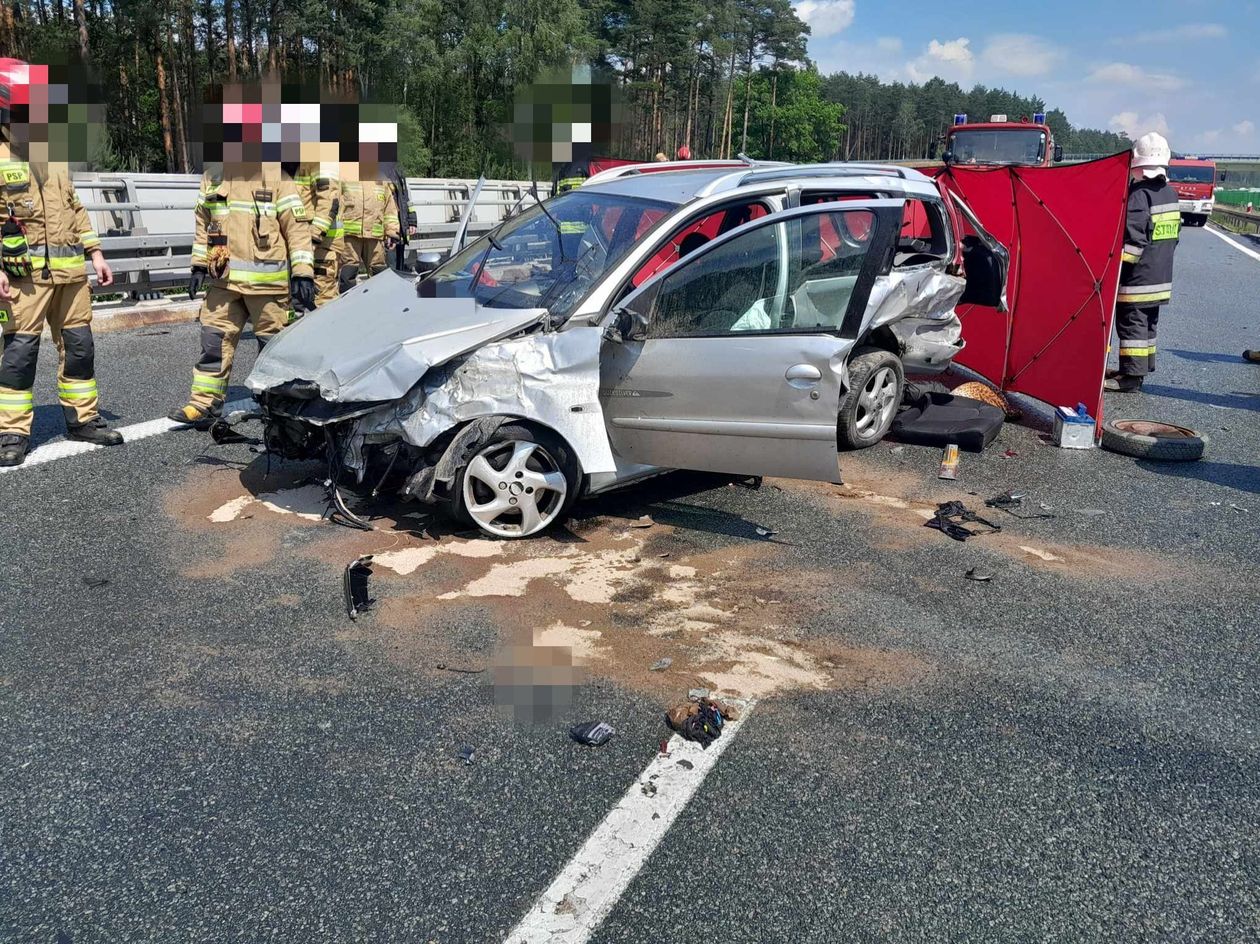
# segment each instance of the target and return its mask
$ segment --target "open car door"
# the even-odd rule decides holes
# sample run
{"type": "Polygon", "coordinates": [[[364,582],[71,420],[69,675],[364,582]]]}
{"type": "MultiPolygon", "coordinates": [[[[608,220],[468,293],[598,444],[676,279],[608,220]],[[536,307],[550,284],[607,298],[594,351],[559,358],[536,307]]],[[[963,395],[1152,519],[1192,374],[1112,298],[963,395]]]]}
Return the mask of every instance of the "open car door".
{"type": "Polygon", "coordinates": [[[957,195],[942,187],[941,192],[961,239],[963,269],[967,287],[958,304],[973,304],[995,308],[1000,312],[1008,312],[1007,281],[1010,264],[1010,253],[999,241],[985,230],[973,210],[957,195]]]}
{"type": "Polygon", "coordinates": [[[904,200],[873,199],[796,208],[755,220],[709,242],[666,272],[643,284],[608,314],[601,357],[601,402],[614,453],[627,463],[742,474],[837,480],[837,414],[847,359],[856,341],[875,276],[889,265],[901,224],[904,200]]]}

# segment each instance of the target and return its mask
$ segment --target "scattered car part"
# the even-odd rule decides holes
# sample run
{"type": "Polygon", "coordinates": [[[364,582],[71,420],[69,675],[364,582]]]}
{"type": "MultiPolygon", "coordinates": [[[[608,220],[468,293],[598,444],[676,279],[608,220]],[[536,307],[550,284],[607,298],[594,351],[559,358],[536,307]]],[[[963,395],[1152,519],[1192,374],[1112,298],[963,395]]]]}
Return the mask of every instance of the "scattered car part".
{"type": "Polygon", "coordinates": [[[778,534],[778,531],[758,526],[755,529],[758,536],[768,538],[778,534]]]}
{"type": "Polygon", "coordinates": [[[475,756],[475,748],[471,745],[464,744],[457,753],[457,757],[464,762],[465,765],[470,766],[473,764],[475,756]]]}
{"type": "Polygon", "coordinates": [[[580,743],[590,746],[601,746],[609,741],[616,733],[614,728],[605,722],[592,721],[576,725],[569,730],[572,738],[580,743]]]}
{"type": "Polygon", "coordinates": [[[345,501],[337,482],[331,479],[325,482],[328,491],[330,507],[327,513],[328,520],[334,523],[357,530],[366,531],[371,531],[375,530],[374,526],[350,510],[345,501]]]}
{"type": "Polygon", "coordinates": [[[629,523],[629,528],[642,529],[653,527],[655,523],[650,515],[644,515],[629,523]]]}
{"type": "Polygon", "coordinates": [[[343,595],[347,614],[351,620],[357,620],[358,616],[371,608],[373,601],[369,596],[368,579],[371,574],[372,554],[358,556],[344,568],[343,575],[343,595]]]}
{"type": "Polygon", "coordinates": [[[1120,419],[1104,422],[1101,443],[1105,449],[1132,457],[1154,461],[1194,461],[1203,457],[1209,438],[1189,428],[1157,422],[1137,419],[1120,419]]]}
{"type": "Polygon", "coordinates": [[[907,397],[890,430],[890,438],[905,444],[941,447],[954,442],[962,450],[980,454],[995,440],[1002,428],[1005,418],[1001,410],[981,401],[928,389],[917,397],[907,397]]]}
{"type": "Polygon", "coordinates": [[[1055,515],[1045,512],[1029,514],[1021,514],[1014,510],[1022,506],[1023,500],[1026,496],[1009,491],[985,500],[985,506],[1004,511],[1014,517],[1025,520],[1054,519],[1055,515]]]}
{"type": "Polygon", "coordinates": [[[942,458],[937,478],[948,480],[956,480],[960,457],[958,444],[950,443],[944,447],[942,458]]]}
{"type": "Polygon", "coordinates": [[[975,582],[990,582],[994,579],[992,574],[982,574],[978,572],[976,568],[971,568],[965,574],[965,578],[975,582]]]}
{"type": "Polygon", "coordinates": [[[522,424],[502,425],[457,473],[454,499],[456,513],[489,535],[501,538],[523,538],[539,533],[559,518],[578,491],[580,482],[577,466],[566,445],[556,437],[522,424]]]}
{"type": "Polygon", "coordinates": [[[1082,403],[1074,409],[1060,406],[1056,408],[1051,438],[1058,447],[1073,449],[1091,449],[1095,447],[1096,429],[1096,421],[1089,413],[1087,407],[1082,403]]]}
{"type": "Polygon", "coordinates": [[[216,418],[209,427],[209,431],[211,438],[216,444],[221,445],[244,443],[255,445],[261,444],[262,440],[244,435],[237,431],[235,427],[243,423],[255,420],[266,421],[267,417],[264,413],[242,411],[238,410],[222,417],[216,418]]]}
{"type": "Polygon", "coordinates": [[[902,398],[904,374],[900,359],[894,354],[880,348],[857,348],[848,363],[849,385],[840,398],[837,429],[840,448],[860,449],[869,447],[880,441],[889,431],[902,398]]]}
{"type": "Polygon", "coordinates": [[[964,541],[971,537],[1000,532],[1002,528],[965,507],[961,501],[952,501],[939,504],[933,517],[924,526],[941,531],[954,540],[964,541]],[[982,530],[964,527],[968,524],[976,524],[987,530],[982,530]]]}
{"type": "Polygon", "coordinates": [[[105,587],[111,583],[110,579],[101,577],[94,577],[86,576],[82,578],[84,584],[90,589],[97,589],[105,587]]]}

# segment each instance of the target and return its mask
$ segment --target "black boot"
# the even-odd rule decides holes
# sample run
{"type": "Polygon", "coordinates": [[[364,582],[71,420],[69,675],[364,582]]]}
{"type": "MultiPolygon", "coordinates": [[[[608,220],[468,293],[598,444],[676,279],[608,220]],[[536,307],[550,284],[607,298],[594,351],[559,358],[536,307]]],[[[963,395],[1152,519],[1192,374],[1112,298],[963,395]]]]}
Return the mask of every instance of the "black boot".
{"type": "Polygon", "coordinates": [[[1260,350],[1244,350],[1242,355],[1244,360],[1253,363],[1260,363],[1260,350]]]}
{"type": "Polygon", "coordinates": [[[1129,375],[1121,375],[1115,378],[1106,380],[1104,386],[1105,390],[1111,392],[1119,392],[1123,393],[1140,392],[1142,388],[1143,380],[1141,376],[1129,375]]]}
{"type": "Polygon", "coordinates": [[[29,437],[18,434],[0,434],[0,467],[6,467],[17,466],[23,463],[29,449],[29,437]]]}
{"type": "Polygon", "coordinates": [[[115,446],[123,443],[123,437],[119,432],[109,429],[104,419],[98,415],[97,417],[87,423],[68,427],[67,439],[85,442],[101,446],[115,446]]]}

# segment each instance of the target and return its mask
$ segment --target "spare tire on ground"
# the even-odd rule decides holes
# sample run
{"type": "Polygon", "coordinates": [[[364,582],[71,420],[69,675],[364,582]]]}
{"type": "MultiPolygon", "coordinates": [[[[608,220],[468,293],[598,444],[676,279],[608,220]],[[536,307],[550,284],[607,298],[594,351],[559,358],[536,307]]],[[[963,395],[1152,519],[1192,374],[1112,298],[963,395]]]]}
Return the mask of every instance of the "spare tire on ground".
{"type": "Polygon", "coordinates": [[[1101,442],[1103,448],[1132,457],[1154,461],[1195,461],[1203,456],[1208,439],[1189,428],[1151,421],[1134,419],[1120,419],[1104,423],[1101,442]]]}

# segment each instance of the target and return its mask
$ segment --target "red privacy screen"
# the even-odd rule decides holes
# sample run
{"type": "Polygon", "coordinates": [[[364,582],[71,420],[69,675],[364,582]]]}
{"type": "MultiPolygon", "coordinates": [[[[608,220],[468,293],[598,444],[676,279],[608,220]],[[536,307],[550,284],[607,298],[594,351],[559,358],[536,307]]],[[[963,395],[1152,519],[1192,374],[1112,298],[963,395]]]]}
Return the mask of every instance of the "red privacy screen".
{"type": "Polygon", "coordinates": [[[1102,388],[1120,270],[1129,174],[1129,152],[1082,164],[1047,167],[946,167],[935,171],[942,187],[965,200],[988,231],[1011,251],[1011,266],[1008,284],[1009,314],[978,306],[959,307],[966,347],[956,360],[1008,390],[1026,394],[1054,406],[1084,403],[1094,417],[1101,418],[1102,388]]]}

